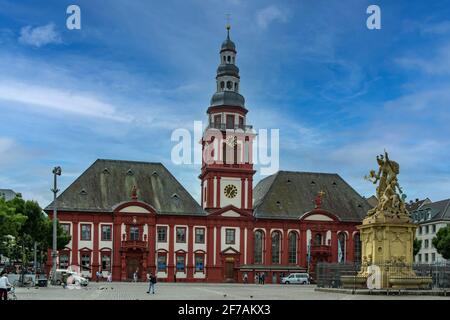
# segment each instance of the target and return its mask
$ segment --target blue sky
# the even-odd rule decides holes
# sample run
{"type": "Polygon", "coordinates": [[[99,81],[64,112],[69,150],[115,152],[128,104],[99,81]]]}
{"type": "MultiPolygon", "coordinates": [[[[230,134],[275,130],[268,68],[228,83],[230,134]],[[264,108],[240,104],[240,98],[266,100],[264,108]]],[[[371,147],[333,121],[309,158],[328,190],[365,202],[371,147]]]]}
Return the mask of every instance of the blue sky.
{"type": "Polygon", "coordinates": [[[62,165],[61,189],[65,188],[97,158],[152,161],[163,162],[195,198],[199,198],[199,165],[178,166],[171,163],[171,132],[178,127],[192,129],[194,120],[205,120],[209,100],[215,89],[215,71],[219,61],[219,47],[225,36],[225,13],[231,13],[231,36],[238,48],[237,63],[241,71],[241,90],[249,110],[248,121],[257,128],[280,128],[280,170],[337,172],[364,196],[374,194],[374,187],[362,177],[376,167],[375,156],[386,148],[401,165],[400,182],[410,199],[427,197],[437,200],[450,197],[450,111],[450,1],[313,1],[215,0],[181,1],[57,0],[35,1],[0,0],[0,188],[11,188],[47,206],[51,198],[51,168],[56,165],[62,165]],[[72,3],[81,7],[82,30],[66,29],[66,9],[72,3]],[[372,3],[381,7],[382,30],[368,30],[366,9],[372,3]]]}

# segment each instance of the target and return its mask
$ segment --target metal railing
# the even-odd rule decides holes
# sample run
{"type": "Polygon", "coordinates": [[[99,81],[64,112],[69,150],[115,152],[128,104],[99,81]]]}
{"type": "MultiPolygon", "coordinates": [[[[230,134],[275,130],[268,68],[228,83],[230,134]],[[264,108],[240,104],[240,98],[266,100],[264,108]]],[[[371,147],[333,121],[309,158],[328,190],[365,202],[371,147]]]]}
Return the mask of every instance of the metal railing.
{"type": "Polygon", "coordinates": [[[232,124],[220,123],[216,123],[212,122],[211,124],[210,122],[207,129],[214,128],[214,129],[223,130],[233,130],[240,129],[244,131],[250,130],[254,127],[250,125],[232,124]]]}
{"type": "MultiPolygon", "coordinates": [[[[450,288],[450,263],[420,264],[421,263],[408,264],[401,263],[397,264],[382,263],[384,264],[377,264],[378,267],[389,276],[392,275],[392,278],[400,279],[407,283],[410,280],[422,277],[427,278],[431,277],[431,284],[421,287],[421,289],[446,289],[450,288]]],[[[318,287],[327,288],[344,288],[343,284],[342,277],[348,276],[352,277],[357,276],[361,269],[361,263],[318,263],[315,270],[316,282],[318,287]]],[[[355,282],[355,288],[357,288],[358,283],[355,282]]]]}

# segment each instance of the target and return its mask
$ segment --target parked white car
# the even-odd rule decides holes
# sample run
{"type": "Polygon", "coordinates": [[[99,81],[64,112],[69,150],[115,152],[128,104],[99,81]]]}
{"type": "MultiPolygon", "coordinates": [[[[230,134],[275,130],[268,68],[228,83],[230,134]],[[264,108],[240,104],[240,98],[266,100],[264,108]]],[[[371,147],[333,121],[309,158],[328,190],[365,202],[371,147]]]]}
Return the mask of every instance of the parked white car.
{"type": "Polygon", "coordinates": [[[309,284],[309,274],[307,273],[293,273],[288,276],[281,279],[281,283],[284,284],[309,284]]]}
{"type": "Polygon", "coordinates": [[[73,284],[77,285],[86,286],[88,285],[89,281],[87,278],[85,278],[74,272],[68,272],[69,277],[73,277],[73,284]]]}

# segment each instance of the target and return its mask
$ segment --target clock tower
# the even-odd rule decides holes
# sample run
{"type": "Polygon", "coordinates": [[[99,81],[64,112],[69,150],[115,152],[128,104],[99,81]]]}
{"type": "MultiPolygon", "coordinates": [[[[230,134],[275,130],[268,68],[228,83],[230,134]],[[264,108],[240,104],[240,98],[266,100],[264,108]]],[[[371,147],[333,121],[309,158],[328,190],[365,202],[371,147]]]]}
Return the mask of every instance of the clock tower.
{"type": "Polygon", "coordinates": [[[254,174],[252,156],[253,142],[255,135],[252,126],[248,125],[246,117],[248,111],[245,106],[245,99],[240,93],[240,82],[239,69],[236,65],[236,46],[230,38],[230,26],[227,24],[227,38],[222,44],[220,52],[220,63],[217,69],[216,82],[216,91],[212,97],[207,113],[208,117],[208,125],[203,134],[202,145],[203,156],[201,173],[199,177],[201,179],[202,195],[201,200],[203,208],[211,213],[217,210],[230,206],[249,213],[252,213],[252,202],[253,178],[254,174]]]}

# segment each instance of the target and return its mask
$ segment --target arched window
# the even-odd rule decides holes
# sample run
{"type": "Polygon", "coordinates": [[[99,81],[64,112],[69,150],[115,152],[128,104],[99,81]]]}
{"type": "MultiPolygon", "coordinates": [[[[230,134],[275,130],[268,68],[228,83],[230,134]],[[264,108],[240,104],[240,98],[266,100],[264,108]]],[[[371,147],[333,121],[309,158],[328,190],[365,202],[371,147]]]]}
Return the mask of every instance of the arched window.
{"type": "Polygon", "coordinates": [[[344,263],[346,259],[346,233],[342,232],[341,231],[338,235],[338,263],[344,263]]]}
{"type": "Polygon", "coordinates": [[[235,57],[233,55],[232,60],[233,65],[235,62],[235,57]]]}
{"type": "Polygon", "coordinates": [[[231,57],[229,55],[227,58],[228,63],[229,62],[231,61],[231,57]]]}
{"type": "Polygon", "coordinates": [[[220,84],[220,88],[223,90],[225,86],[225,82],[223,81],[221,81],[220,84]]]}
{"type": "Polygon", "coordinates": [[[297,247],[298,237],[296,232],[291,232],[289,233],[288,242],[288,262],[291,264],[296,264],[297,262],[297,247]]]}
{"type": "Polygon", "coordinates": [[[322,245],[322,235],[319,233],[318,232],[315,236],[314,241],[314,245],[322,245]]]}
{"type": "Polygon", "coordinates": [[[232,82],[231,81],[227,81],[227,89],[231,90],[232,88],[232,82]]]}
{"type": "Polygon", "coordinates": [[[235,89],[234,89],[237,93],[238,89],[238,83],[236,82],[234,83],[235,89]]]}
{"type": "Polygon", "coordinates": [[[361,245],[360,234],[358,233],[357,232],[354,236],[354,262],[356,263],[360,263],[361,261],[361,245]]]}
{"type": "Polygon", "coordinates": [[[263,262],[263,245],[264,235],[262,231],[261,230],[257,230],[254,234],[254,263],[257,264],[262,264],[263,262]]]}
{"type": "Polygon", "coordinates": [[[281,238],[281,233],[278,231],[274,231],[272,234],[271,241],[272,239],[272,263],[275,264],[279,264],[280,262],[280,254],[281,248],[280,250],[281,238]]]}
{"type": "Polygon", "coordinates": [[[226,62],[226,56],[223,56],[223,61],[226,62]]]}

